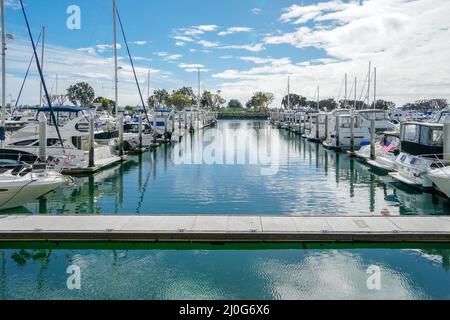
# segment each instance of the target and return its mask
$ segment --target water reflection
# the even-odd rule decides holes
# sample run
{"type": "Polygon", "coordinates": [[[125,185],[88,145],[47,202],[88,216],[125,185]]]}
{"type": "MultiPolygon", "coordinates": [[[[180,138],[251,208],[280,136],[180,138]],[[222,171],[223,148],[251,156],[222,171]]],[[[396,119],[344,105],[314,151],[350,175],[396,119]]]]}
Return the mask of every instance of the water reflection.
{"type": "MultiPolygon", "coordinates": [[[[248,143],[248,154],[257,154],[259,148],[271,139],[280,139],[278,173],[267,177],[260,174],[261,166],[253,164],[237,165],[175,164],[173,145],[166,145],[138,156],[132,156],[128,162],[103,171],[94,176],[77,178],[75,185],[65,187],[20,209],[13,210],[6,213],[40,213],[65,214],[72,213],[87,214],[91,213],[100,214],[260,214],[393,214],[448,214],[450,210],[449,200],[439,195],[419,192],[395,182],[388,176],[373,170],[344,154],[324,149],[321,145],[306,141],[288,132],[272,129],[265,122],[253,121],[222,121],[217,126],[223,135],[229,135],[230,130],[258,130],[253,140],[248,143]]],[[[195,158],[205,144],[203,140],[204,132],[200,131],[183,138],[181,142],[195,158]]]]}
{"type": "Polygon", "coordinates": [[[99,250],[1,249],[0,299],[184,299],[429,299],[447,299],[450,291],[446,283],[450,281],[449,264],[449,249],[436,249],[394,250],[390,249],[354,250],[350,249],[330,250],[237,250],[224,251],[194,250],[184,251],[162,250],[121,250],[117,249],[99,250]],[[67,277],[66,270],[71,264],[81,267],[81,290],[69,291],[66,286],[67,277]],[[381,290],[368,290],[367,285],[367,267],[377,265],[381,270],[381,290]]]}

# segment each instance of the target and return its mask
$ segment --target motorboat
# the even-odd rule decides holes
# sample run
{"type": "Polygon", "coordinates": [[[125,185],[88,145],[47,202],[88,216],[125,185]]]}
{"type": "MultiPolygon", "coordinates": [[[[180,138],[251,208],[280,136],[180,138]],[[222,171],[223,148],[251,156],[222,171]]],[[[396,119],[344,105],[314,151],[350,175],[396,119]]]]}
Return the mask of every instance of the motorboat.
{"type": "MultiPolygon", "coordinates": [[[[50,108],[39,108],[36,117],[38,120],[40,114],[43,112],[48,120],[47,125],[47,154],[52,157],[59,163],[63,170],[80,169],[89,167],[89,117],[93,117],[92,110],[85,108],[71,107],[53,107],[57,124],[53,123],[52,117],[49,116],[50,108]],[[55,126],[58,127],[63,142],[62,146],[55,126]]],[[[21,151],[37,155],[39,154],[39,123],[36,119],[34,122],[21,129],[14,133],[6,143],[5,149],[21,151]]],[[[101,143],[94,142],[94,162],[96,167],[103,167],[121,161],[121,159],[116,152],[117,145],[113,144],[113,140],[106,140],[110,143],[101,143]]],[[[98,122],[95,122],[95,134],[96,138],[107,134],[98,122]]]]}
{"type": "Polygon", "coordinates": [[[370,145],[364,147],[356,153],[357,156],[362,157],[366,160],[369,165],[375,168],[391,172],[396,170],[395,162],[400,152],[400,136],[398,132],[385,132],[383,137],[380,142],[376,144],[375,153],[375,159],[370,159],[370,145]]]}
{"type": "Polygon", "coordinates": [[[396,172],[392,172],[388,175],[399,181],[408,185],[425,189],[429,189],[433,188],[433,181],[429,178],[428,173],[436,169],[443,167],[442,161],[443,153],[443,124],[437,123],[407,122],[402,125],[401,142],[401,153],[396,159],[395,163],[396,167],[396,172]]]}
{"type": "Polygon", "coordinates": [[[66,177],[51,169],[46,163],[42,164],[20,164],[4,164],[0,166],[0,210],[5,210],[20,207],[56,189],[68,181],[66,177]]]}
{"type": "Polygon", "coordinates": [[[353,120],[353,141],[355,149],[370,144],[371,136],[371,121],[374,120],[375,124],[375,131],[376,135],[380,136],[387,131],[396,131],[399,129],[396,125],[389,121],[387,112],[382,110],[368,109],[370,110],[363,110],[344,112],[338,112],[333,116],[330,117],[329,129],[331,128],[331,134],[328,135],[328,139],[323,143],[325,147],[340,150],[349,150],[351,147],[352,134],[351,136],[351,124],[353,120]]]}

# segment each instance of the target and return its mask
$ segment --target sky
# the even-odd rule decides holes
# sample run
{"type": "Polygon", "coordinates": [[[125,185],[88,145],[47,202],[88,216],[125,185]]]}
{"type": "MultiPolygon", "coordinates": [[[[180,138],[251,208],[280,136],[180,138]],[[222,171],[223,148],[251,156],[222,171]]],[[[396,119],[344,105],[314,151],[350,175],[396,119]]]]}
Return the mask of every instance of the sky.
{"type": "MultiPolygon", "coordinates": [[[[143,93],[147,96],[148,70],[151,70],[150,88],[172,90],[191,85],[197,91],[197,69],[201,68],[201,90],[219,91],[226,100],[238,99],[245,103],[255,91],[268,91],[275,95],[274,107],[278,107],[282,98],[286,93],[289,79],[291,92],[316,100],[319,86],[320,98],[345,98],[344,78],[346,73],[348,96],[354,98],[356,77],[356,95],[358,99],[366,97],[369,62],[377,69],[376,98],[394,101],[398,105],[424,98],[450,98],[450,1],[446,0],[249,0],[117,0],[117,6],[120,13],[143,93]]],[[[23,0],[25,5],[33,35],[36,42],[42,26],[46,27],[44,70],[46,82],[51,92],[61,94],[73,83],[85,81],[92,85],[97,96],[114,97],[113,33],[112,0],[23,0]],[[67,9],[74,5],[80,8],[80,29],[68,28],[67,23],[74,12],[67,9]]],[[[6,33],[16,36],[7,42],[7,102],[16,100],[23,78],[32,55],[32,48],[18,0],[5,0],[6,33]]],[[[120,29],[118,33],[119,75],[119,105],[138,105],[140,100],[120,29]]],[[[34,63],[20,102],[24,104],[34,105],[39,102],[39,77],[34,63]]],[[[370,95],[373,100],[374,86],[372,82],[370,95]]]]}

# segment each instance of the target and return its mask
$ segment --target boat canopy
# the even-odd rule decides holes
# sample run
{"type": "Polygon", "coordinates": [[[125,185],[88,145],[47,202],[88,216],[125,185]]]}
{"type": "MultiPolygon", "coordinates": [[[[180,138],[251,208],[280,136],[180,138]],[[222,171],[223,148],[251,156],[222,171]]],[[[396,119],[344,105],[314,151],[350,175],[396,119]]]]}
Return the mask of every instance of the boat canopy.
{"type": "Polygon", "coordinates": [[[401,137],[402,143],[402,150],[413,155],[441,155],[443,152],[443,125],[438,123],[407,122],[403,126],[401,137]]]}

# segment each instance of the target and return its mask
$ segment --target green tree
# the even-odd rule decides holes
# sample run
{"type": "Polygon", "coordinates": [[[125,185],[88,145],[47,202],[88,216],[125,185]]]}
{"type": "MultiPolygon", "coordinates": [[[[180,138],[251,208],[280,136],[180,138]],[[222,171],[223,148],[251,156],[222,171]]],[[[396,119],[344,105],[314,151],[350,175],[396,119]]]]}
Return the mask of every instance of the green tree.
{"type": "Polygon", "coordinates": [[[432,110],[435,111],[439,111],[447,107],[448,107],[448,103],[446,99],[426,99],[422,100],[419,100],[413,103],[408,103],[403,107],[411,110],[423,112],[432,110]]]}
{"type": "Polygon", "coordinates": [[[107,98],[102,97],[98,97],[93,100],[93,104],[100,104],[102,109],[105,110],[111,110],[114,108],[115,104],[116,103],[112,100],[107,98]]]}
{"type": "Polygon", "coordinates": [[[174,107],[178,110],[180,111],[184,109],[185,108],[190,107],[194,104],[193,103],[192,99],[187,96],[187,95],[180,92],[173,92],[169,99],[170,105],[174,107]]]}
{"type": "Polygon", "coordinates": [[[243,107],[242,103],[238,100],[237,99],[233,99],[228,102],[228,106],[226,107],[233,109],[239,109],[243,108],[243,107]]]}
{"type": "Polygon", "coordinates": [[[381,110],[390,110],[394,109],[396,105],[394,102],[390,101],[383,100],[379,99],[381,100],[377,100],[375,104],[375,108],[381,110]]]}
{"type": "Polygon", "coordinates": [[[334,99],[330,98],[329,99],[325,99],[320,101],[320,109],[328,112],[333,110],[337,108],[338,104],[337,103],[334,99]]]}
{"type": "MultiPolygon", "coordinates": [[[[345,100],[340,100],[339,102],[340,108],[354,108],[355,106],[355,100],[349,100],[343,101],[345,100]]],[[[369,108],[367,104],[363,101],[356,100],[356,110],[360,110],[367,109],[369,108]]]]}
{"type": "Polygon", "coordinates": [[[226,100],[221,97],[221,91],[217,91],[216,93],[213,93],[209,91],[204,91],[202,95],[201,102],[201,107],[203,108],[216,109],[226,102],[226,100]]]}
{"type": "Polygon", "coordinates": [[[274,100],[274,96],[272,93],[264,92],[256,92],[247,104],[248,105],[250,105],[258,111],[260,112],[262,111],[266,111],[270,105],[271,104],[272,104],[274,100]]]}
{"type": "Polygon", "coordinates": [[[306,107],[307,105],[307,99],[304,97],[300,95],[296,94],[289,94],[289,96],[287,95],[283,98],[282,103],[283,107],[286,109],[290,108],[293,109],[301,107],[306,107]],[[288,99],[289,97],[289,101],[288,99]]]}
{"type": "Polygon", "coordinates": [[[160,89],[162,90],[156,90],[154,91],[152,96],[150,97],[148,102],[150,107],[152,108],[156,108],[157,109],[167,105],[170,103],[170,94],[164,89],[160,89]]]}
{"type": "Polygon", "coordinates": [[[95,96],[95,92],[94,90],[88,83],[84,82],[80,82],[71,86],[67,89],[67,96],[70,102],[78,106],[87,107],[91,106],[95,96]]]}

